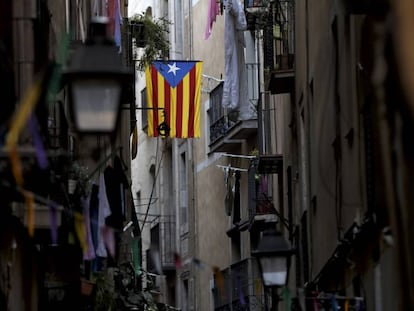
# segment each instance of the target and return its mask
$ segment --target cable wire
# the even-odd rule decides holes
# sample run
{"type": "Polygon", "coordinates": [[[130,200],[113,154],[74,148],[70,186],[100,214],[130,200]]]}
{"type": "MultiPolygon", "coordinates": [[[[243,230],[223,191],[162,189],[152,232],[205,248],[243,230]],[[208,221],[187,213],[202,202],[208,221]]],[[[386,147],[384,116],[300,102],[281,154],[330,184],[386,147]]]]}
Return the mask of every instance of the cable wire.
{"type": "MultiPolygon", "coordinates": [[[[162,151],[155,174],[151,191],[150,197],[145,214],[145,215],[141,228],[141,233],[144,228],[147,218],[149,211],[151,205],[152,199],[154,192],[155,187],[159,172],[160,172],[160,168],[162,161],[164,153],[164,151],[162,151]]],[[[159,140],[160,138],[157,139],[156,154],[156,159],[158,158],[159,148],[159,140]]]]}

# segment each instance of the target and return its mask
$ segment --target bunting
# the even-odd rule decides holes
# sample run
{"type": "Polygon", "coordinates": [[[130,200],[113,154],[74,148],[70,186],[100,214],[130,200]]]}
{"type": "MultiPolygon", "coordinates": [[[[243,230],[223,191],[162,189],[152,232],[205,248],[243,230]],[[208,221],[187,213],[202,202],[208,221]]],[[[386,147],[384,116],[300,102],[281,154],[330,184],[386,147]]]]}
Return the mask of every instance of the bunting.
{"type": "Polygon", "coordinates": [[[179,270],[182,268],[182,262],[181,257],[178,253],[174,253],[174,260],[176,269],[179,270]]]}
{"type": "Polygon", "coordinates": [[[107,3],[108,19],[109,17],[108,31],[110,35],[111,36],[112,36],[117,47],[120,48],[121,46],[121,31],[122,19],[120,9],[120,4],[119,0],[109,0],[107,3]]]}
{"type": "Polygon", "coordinates": [[[184,138],[200,137],[200,110],[201,82],[202,62],[198,61],[155,61],[146,70],[147,101],[148,117],[148,136],[153,137],[160,136],[159,129],[159,125],[166,125],[170,128],[169,137],[184,138]]]}
{"type": "Polygon", "coordinates": [[[205,40],[206,40],[210,37],[212,30],[213,24],[216,20],[216,18],[219,14],[219,6],[217,1],[215,0],[209,0],[208,12],[207,17],[207,23],[205,33],[205,40]]]}

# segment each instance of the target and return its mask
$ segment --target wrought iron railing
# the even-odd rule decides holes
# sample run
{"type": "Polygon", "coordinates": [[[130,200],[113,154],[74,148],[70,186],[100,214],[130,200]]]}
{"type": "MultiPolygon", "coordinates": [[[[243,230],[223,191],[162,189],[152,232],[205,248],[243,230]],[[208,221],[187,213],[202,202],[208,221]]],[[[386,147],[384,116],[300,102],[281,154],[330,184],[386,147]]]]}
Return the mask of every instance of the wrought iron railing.
{"type": "Polygon", "coordinates": [[[294,56],[295,52],[294,39],[294,25],[295,23],[294,0],[276,0],[269,8],[271,18],[271,22],[264,27],[264,68],[271,71],[285,70],[294,69],[294,56]]]}
{"type": "Polygon", "coordinates": [[[210,121],[210,143],[214,143],[216,141],[220,138],[226,135],[227,131],[236,123],[230,120],[229,120],[226,114],[225,115],[225,110],[222,106],[223,88],[224,83],[222,82],[214,88],[210,94],[210,108],[208,112],[209,117],[210,121]]]}
{"type": "MultiPolygon", "coordinates": [[[[234,310],[262,310],[262,304],[263,300],[261,282],[260,276],[257,268],[257,264],[255,258],[246,258],[221,271],[222,283],[216,281],[213,291],[215,311],[234,310]]],[[[217,276],[215,280],[217,281],[217,276]]]]}
{"type": "MultiPolygon", "coordinates": [[[[228,117],[227,110],[222,107],[223,87],[224,83],[220,82],[210,93],[210,107],[208,112],[210,123],[210,143],[212,144],[227,134],[238,121],[228,117]]],[[[248,102],[249,106],[248,109],[251,119],[257,119],[257,105],[259,97],[258,90],[258,63],[246,63],[246,70],[248,85],[248,102]]]]}
{"type": "Polygon", "coordinates": [[[161,265],[162,269],[168,269],[174,267],[174,253],[176,249],[175,244],[175,225],[174,216],[161,216],[152,221],[156,223],[151,230],[151,249],[147,251],[147,268],[149,272],[156,272],[156,264],[154,261],[155,257],[151,254],[151,250],[155,251],[154,250],[158,252],[161,265]]]}
{"type": "Polygon", "coordinates": [[[256,166],[252,165],[249,169],[248,176],[248,201],[249,219],[253,219],[257,215],[261,215],[276,214],[276,210],[274,204],[270,186],[273,182],[269,179],[269,175],[260,175],[257,171],[256,166]]]}

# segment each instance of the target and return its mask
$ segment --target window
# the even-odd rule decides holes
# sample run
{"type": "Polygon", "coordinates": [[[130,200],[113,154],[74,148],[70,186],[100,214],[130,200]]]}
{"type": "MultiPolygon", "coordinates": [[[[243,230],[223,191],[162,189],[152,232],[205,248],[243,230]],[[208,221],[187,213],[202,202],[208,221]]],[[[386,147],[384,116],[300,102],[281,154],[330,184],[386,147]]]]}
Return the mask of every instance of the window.
{"type": "Polygon", "coordinates": [[[182,152],[180,156],[179,170],[180,178],[180,183],[179,187],[180,191],[180,230],[181,234],[188,232],[188,181],[186,165],[186,156],[185,152],[182,152]]]}
{"type": "Polygon", "coordinates": [[[142,130],[144,130],[145,131],[148,125],[148,116],[147,111],[145,108],[147,108],[147,97],[146,88],[144,88],[141,92],[141,107],[145,109],[142,110],[141,114],[142,126],[142,130]]]}
{"type": "Polygon", "coordinates": [[[182,291],[181,298],[182,302],[181,309],[183,311],[188,311],[189,309],[189,286],[188,281],[186,278],[182,283],[182,291]]]}
{"type": "Polygon", "coordinates": [[[226,130],[226,122],[224,113],[224,109],[222,107],[223,85],[222,81],[218,86],[214,88],[210,94],[210,107],[208,111],[209,120],[210,124],[210,143],[214,143],[218,139],[224,135],[226,130]]]}
{"type": "Polygon", "coordinates": [[[182,0],[174,1],[175,5],[175,17],[174,21],[175,31],[175,36],[174,40],[175,44],[175,48],[174,52],[176,56],[177,57],[182,57],[183,55],[183,42],[184,38],[183,29],[183,23],[184,19],[183,12],[183,5],[182,0]]]}

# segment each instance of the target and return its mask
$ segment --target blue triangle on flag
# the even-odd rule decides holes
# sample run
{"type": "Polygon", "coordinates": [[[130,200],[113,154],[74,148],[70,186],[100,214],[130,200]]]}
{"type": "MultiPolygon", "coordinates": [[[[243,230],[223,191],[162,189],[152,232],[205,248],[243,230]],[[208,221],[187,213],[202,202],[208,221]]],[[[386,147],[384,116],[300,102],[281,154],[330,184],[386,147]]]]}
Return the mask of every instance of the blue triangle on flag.
{"type": "Polygon", "coordinates": [[[171,87],[176,87],[187,74],[195,65],[195,61],[156,61],[152,63],[156,69],[164,78],[168,82],[171,87]]]}

